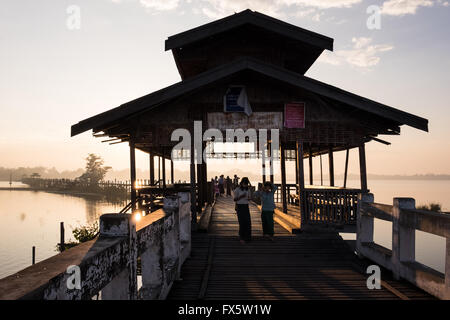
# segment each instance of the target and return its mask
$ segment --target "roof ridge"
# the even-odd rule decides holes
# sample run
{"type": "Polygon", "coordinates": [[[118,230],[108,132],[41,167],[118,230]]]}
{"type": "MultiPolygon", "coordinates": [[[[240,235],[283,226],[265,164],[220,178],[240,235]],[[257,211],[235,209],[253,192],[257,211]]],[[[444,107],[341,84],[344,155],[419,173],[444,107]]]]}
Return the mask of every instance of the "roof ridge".
{"type": "Polygon", "coordinates": [[[272,29],[273,32],[305,42],[309,44],[333,51],[333,39],[324,35],[308,30],[287,22],[269,16],[259,12],[248,9],[207,23],[190,29],[168,37],[165,41],[165,50],[171,50],[187,44],[199,41],[213,34],[221,33],[247,23],[253,24],[263,28],[269,29],[267,23],[271,23],[287,30],[276,30],[272,29]],[[210,30],[214,28],[220,29],[221,24],[223,30],[210,30]],[[259,24],[260,20],[265,20],[266,23],[259,24]],[[225,26],[226,22],[230,23],[230,26],[225,26]],[[304,37],[301,37],[298,33],[303,33],[304,37]],[[236,25],[231,25],[233,22],[236,25]],[[288,34],[287,29],[290,33],[288,34]],[[239,21],[241,19],[244,21],[239,21]]]}

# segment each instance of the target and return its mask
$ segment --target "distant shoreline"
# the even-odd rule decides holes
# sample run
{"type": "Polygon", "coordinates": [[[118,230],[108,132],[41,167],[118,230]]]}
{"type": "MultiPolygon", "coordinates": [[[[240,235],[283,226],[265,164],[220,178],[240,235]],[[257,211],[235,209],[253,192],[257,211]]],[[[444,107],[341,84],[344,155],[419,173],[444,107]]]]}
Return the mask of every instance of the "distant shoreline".
{"type": "MultiPolygon", "coordinates": [[[[450,175],[435,175],[429,174],[431,175],[388,175],[368,174],[368,180],[403,180],[436,181],[443,181],[450,180],[450,175]]],[[[358,180],[360,179],[359,175],[353,174],[348,174],[348,180],[358,180]]],[[[256,180],[261,178],[251,174],[246,175],[252,180],[256,180]]],[[[343,174],[336,174],[334,179],[342,179],[344,178],[343,174]]],[[[323,180],[326,181],[329,179],[328,175],[323,175],[323,180]]],[[[1,179],[0,177],[0,182],[9,182],[9,179],[1,179]]],[[[321,176],[314,176],[314,180],[319,181],[321,176]]],[[[243,173],[238,172],[238,177],[244,176],[243,173]]],[[[15,183],[22,182],[19,180],[14,180],[11,182],[15,183]]],[[[211,176],[217,175],[216,173],[212,172],[211,176]]],[[[9,188],[5,186],[1,188],[3,189],[9,188]]]]}
{"type": "Polygon", "coordinates": [[[37,188],[25,187],[0,187],[0,191],[22,191],[41,192],[59,194],[76,196],[85,197],[90,197],[101,198],[105,196],[99,193],[88,193],[84,192],[70,191],[46,190],[37,188]]]}

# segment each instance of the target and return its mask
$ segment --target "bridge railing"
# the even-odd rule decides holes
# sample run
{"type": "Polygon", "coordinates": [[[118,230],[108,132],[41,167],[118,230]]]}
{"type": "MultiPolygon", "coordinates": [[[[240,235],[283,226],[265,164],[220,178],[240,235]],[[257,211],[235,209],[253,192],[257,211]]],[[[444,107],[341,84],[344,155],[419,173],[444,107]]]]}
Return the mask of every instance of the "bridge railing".
{"type": "Polygon", "coordinates": [[[190,253],[191,241],[190,194],[183,191],[176,195],[164,199],[164,208],[143,217],[137,221],[131,214],[105,214],[100,217],[100,234],[96,239],[79,245],[0,280],[0,299],[60,299],[67,300],[90,299],[101,292],[102,299],[165,299],[173,283],[179,276],[180,268],[190,253]],[[141,266],[142,286],[138,291],[137,278],[138,260],[141,266]]]}
{"type": "Polygon", "coordinates": [[[323,222],[335,224],[356,224],[356,219],[357,203],[358,195],[361,191],[357,189],[324,188],[305,188],[302,194],[304,201],[303,201],[305,221],[309,223],[321,223],[323,222]]]}
{"type": "Polygon", "coordinates": [[[403,278],[429,293],[441,299],[450,299],[450,215],[436,212],[415,209],[415,200],[411,198],[393,198],[393,205],[374,203],[373,194],[361,194],[358,201],[357,234],[356,247],[357,253],[392,271],[396,278],[403,278]],[[422,231],[446,238],[445,274],[422,264],[415,260],[415,230],[422,231]],[[392,222],[392,250],[382,247],[374,242],[374,218],[392,222]]]}

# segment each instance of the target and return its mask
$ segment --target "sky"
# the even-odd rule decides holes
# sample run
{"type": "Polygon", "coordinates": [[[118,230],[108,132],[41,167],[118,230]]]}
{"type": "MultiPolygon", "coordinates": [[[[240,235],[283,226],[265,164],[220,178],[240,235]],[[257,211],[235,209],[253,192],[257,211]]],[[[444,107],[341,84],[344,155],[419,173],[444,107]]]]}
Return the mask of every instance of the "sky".
{"type": "MultiPolygon", "coordinates": [[[[120,169],[129,168],[129,150],[126,144],[109,145],[93,137],[91,131],[70,138],[70,126],[86,118],[118,106],[123,103],[180,81],[171,52],[164,50],[164,42],[169,36],[248,8],[270,15],[303,28],[334,38],[334,51],[324,53],[306,74],[307,76],[428,119],[429,133],[403,126],[401,136],[388,136],[384,139],[393,143],[389,147],[373,141],[366,146],[368,172],[376,174],[450,174],[450,86],[450,3],[444,0],[231,0],[70,0],[1,0],[0,8],[0,167],[37,166],[55,167],[59,170],[69,170],[84,167],[84,159],[88,153],[96,153],[103,157],[107,165],[120,169]]],[[[148,157],[140,151],[137,156],[137,166],[148,170],[148,157]]],[[[350,158],[350,172],[358,173],[357,154],[353,149],[350,158]]],[[[337,174],[343,171],[343,152],[335,156],[337,174]]],[[[230,162],[224,165],[231,167],[237,164],[230,162]]]]}

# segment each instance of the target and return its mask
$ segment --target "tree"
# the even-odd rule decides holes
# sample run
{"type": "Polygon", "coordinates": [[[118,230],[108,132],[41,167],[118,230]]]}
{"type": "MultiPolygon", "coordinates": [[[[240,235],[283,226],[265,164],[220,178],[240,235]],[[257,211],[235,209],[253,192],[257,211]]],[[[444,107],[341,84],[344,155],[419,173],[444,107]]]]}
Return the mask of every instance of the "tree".
{"type": "Polygon", "coordinates": [[[86,171],[79,178],[80,180],[85,181],[92,185],[96,185],[103,179],[105,174],[112,168],[108,166],[104,166],[104,161],[101,157],[96,155],[97,154],[90,153],[86,159],[86,171]]]}

